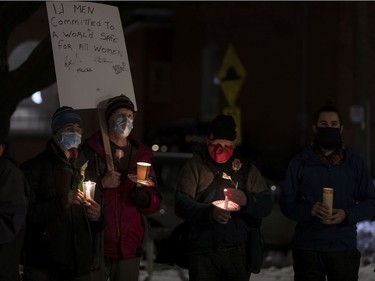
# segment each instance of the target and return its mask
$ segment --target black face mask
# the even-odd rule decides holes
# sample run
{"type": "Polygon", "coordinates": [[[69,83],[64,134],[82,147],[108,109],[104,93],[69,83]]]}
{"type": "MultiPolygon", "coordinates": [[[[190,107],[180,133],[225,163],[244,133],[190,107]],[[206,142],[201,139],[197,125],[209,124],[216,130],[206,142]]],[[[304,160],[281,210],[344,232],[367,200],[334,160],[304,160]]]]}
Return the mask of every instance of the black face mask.
{"type": "Polygon", "coordinates": [[[342,141],[340,129],[342,128],[324,127],[317,127],[317,131],[315,135],[315,139],[316,143],[324,149],[331,150],[332,150],[339,147],[340,146],[342,141]]]}

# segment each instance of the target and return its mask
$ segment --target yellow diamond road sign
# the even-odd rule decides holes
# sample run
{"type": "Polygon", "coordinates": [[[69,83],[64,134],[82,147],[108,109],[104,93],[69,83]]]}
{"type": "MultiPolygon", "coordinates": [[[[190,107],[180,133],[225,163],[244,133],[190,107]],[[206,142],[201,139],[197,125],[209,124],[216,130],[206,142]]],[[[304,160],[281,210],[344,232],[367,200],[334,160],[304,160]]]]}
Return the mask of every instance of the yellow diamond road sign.
{"type": "Polygon", "coordinates": [[[243,83],[246,76],[246,72],[234,48],[233,44],[230,44],[228,48],[222,63],[218,76],[220,81],[220,85],[229,105],[230,106],[234,106],[243,83]]]}

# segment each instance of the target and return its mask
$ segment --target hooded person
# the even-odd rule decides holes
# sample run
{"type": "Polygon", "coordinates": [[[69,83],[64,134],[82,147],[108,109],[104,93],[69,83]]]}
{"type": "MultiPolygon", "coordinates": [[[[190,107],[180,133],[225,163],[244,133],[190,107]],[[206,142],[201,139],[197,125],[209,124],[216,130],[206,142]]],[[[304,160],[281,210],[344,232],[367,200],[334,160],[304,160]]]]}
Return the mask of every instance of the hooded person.
{"type": "Polygon", "coordinates": [[[0,261],[0,280],[14,281],[19,280],[19,267],[21,256],[21,252],[25,230],[28,199],[28,184],[23,174],[14,161],[9,157],[7,152],[8,148],[6,144],[10,128],[10,120],[8,114],[0,113],[0,198],[0,261]]]}
{"type": "Polygon", "coordinates": [[[24,274],[26,280],[78,280],[82,281],[90,280],[90,272],[94,266],[94,235],[102,230],[103,222],[100,203],[96,198],[86,198],[82,191],[82,182],[81,167],[77,159],[83,128],[83,123],[79,114],[72,107],[64,106],[57,109],[51,118],[51,129],[52,135],[44,150],[21,165],[23,171],[30,185],[30,202],[25,239],[24,256],[24,274]]]}
{"type": "Polygon", "coordinates": [[[101,131],[95,133],[85,141],[83,148],[84,155],[88,161],[88,166],[86,170],[86,177],[97,183],[97,187],[102,191],[104,204],[103,209],[106,226],[103,232],[103,262],[100,271],[93,273],[92,280],[116,280],[137,281],[139,276],[139,269],[141,258],[144,252],[143,247],[145,236],[145,224],[143,215],[155,212],[159,209],[161,198],[156,188],[155,174],[152,165],[147,180],[140,182],[136,180],[137,162],[145,162],[152,164],[153,155],[152,150],[140,141],[131,136],[136,114],[134,103],[124,94],[108,99],[104,116],[108,126],[108,134],[111,152],[113,158],[114,170],[107,170],[106,162],[107,158],[103,143],[101,131]]]}
{"type": "Polygon", "coordinates": [[[271,212],[273,203],[272,194],[266,184],[265,180],[255,165],[245,159],[236,151],[235,142],[237,134],[235,121],[231,115],[217,115],[210,124],[208,129],[206,146],[199,153],[195,153],[188,161],[180,172],[176,186],[175,201],[175,211],[177,215],[190,225],[190,230],[186,231],[188,247],[187,258],[185,266],[189,271],[189,280],[239,280],[248,281],[251,272],[259,272],[263,254],[259,251],[260,237],[254,242],[258,247],[246,248],[250,228],[252,227],[252,221],[259,221],[271,212]],[[254,264],[254,259],[249,263],[249,256],[255,257],[260,263],[254,264]],[[231,204],[221,204],[224,200],[231,204]]]}

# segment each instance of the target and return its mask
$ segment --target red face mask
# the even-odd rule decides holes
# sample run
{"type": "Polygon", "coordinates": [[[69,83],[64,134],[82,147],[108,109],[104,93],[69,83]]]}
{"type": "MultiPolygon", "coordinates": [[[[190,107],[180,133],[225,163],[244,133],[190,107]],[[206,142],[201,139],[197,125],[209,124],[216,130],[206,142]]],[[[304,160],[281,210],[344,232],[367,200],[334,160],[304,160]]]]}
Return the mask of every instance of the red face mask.
{"type": "Polygon", "coordinates": [[[209,153],[211,157],[215,162],[220,163],[224,163],[230,159],[233,154],[234,148],[232,147],[223,147],[220,145],[209,145],[208,148],[209,153]]]}

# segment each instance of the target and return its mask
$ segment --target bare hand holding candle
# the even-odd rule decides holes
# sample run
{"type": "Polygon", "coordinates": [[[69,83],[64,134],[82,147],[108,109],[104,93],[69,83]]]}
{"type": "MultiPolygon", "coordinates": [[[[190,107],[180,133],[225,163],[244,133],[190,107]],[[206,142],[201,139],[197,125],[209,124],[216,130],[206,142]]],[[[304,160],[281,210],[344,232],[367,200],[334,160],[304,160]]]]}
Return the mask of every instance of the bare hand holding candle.
{"type": "Polygon", "coordinates": [[[84,197],[86,200],[89,199],[94,199],[95,189],[96,183],[91,181],[84,181],[83,184],[83,189],[84,197]]]}
{"type": "Polygon", "coordinates": [[[229,199],[227,195],[226,196],[227,189],[224,189],[225,200],[217,200],[211,203],[215,206],[221,209],[229,211],[236,211],[240,210],[240,206],[236,203],[230,200],[229,199]]]}

